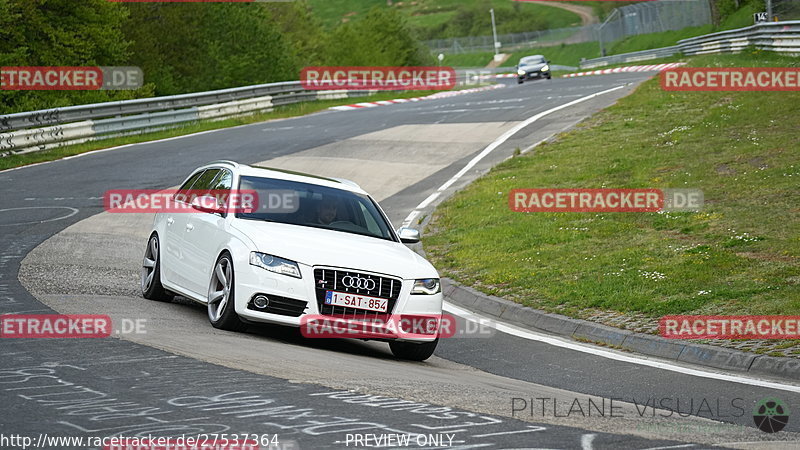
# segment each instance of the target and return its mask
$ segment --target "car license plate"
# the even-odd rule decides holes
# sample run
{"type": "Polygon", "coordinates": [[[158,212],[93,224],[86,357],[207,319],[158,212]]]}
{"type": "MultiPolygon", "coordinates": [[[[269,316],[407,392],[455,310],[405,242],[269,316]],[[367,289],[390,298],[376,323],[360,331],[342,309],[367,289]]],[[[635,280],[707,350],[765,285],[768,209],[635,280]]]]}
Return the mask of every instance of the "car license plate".
{"type": "Polygon", "coordinates": [[[333,291],[326,291],[325,304],[339,306],[361,309],[379,312],[386,312],[388,308],[388,300],[386,299],[341,292],[333,291]]]}

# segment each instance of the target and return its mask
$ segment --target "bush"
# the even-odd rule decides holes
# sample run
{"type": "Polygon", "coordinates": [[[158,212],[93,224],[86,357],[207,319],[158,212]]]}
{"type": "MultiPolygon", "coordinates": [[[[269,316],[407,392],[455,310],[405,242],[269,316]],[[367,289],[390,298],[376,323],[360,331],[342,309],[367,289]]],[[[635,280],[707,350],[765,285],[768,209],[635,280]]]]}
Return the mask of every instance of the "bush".
{"type": "MultiPolygon", "coordinates": [[[[0,0],[0,66],[102,66],[127,65],[130,43],[122,34],[122,26],[127,18],[127,9],[120,5],[102,0],[84,0],[77,2],[70,0],[0,0]]],[[[128,99],[152,94],[152,85],[136,91],[0,91],[0,112],[9,113],[76,104],[128,99]]]]}
{"type": "Polygon", "coordinates": [[[336,28],[330,36],[327,45],[328,49],[326,61],[329,65],[350,66],[410,66],[430,63],[427,51],[413,35],[402,14],[390,9],[384,9],[375,7],[364,16],[355,21],[343,24],[336,28]]]}
{"type": "Polygon", "coordinates": [[[166,95],[296,79],[298,69],[288,41],[278,30],[268,9],[259,4],[159,3],[129,4],[131,17],[125,28],[126,35],[133,43],[133,64],[143,68],[146,80],[156,85],[156,95],[166,95]]]}

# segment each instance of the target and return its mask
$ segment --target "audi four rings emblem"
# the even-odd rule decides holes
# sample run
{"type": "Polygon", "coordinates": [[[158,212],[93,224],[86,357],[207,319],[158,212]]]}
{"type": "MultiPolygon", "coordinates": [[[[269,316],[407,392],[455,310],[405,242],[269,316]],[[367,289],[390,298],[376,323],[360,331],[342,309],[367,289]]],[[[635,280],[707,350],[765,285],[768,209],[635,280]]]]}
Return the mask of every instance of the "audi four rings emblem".
{"type": "Polygon", "coordinates": [[[371,290],[375,289],[376,285],[375,281],[371,279],[352,276],[348,275],[342,278],[342,284],[346,287],[356,289],[371,290]]]}

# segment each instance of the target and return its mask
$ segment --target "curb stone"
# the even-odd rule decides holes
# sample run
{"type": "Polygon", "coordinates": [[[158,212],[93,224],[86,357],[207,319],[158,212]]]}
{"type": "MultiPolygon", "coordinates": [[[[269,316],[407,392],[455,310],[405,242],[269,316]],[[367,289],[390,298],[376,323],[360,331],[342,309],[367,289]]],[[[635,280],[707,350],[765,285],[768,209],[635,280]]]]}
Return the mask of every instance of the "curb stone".
{"type": "Polygon", "coordinates": [[[728,371],[771,377],[800,382],[800,359],[773,357],[713,346],[672,339],[620,329],[601,324],[536,310],[502,298],[486,295],[472,288],[462,285],[448,278],[442,278],[442,289],[446,300],[458,305],[483,314],[534,330],[574,339],[578,338],[646,355],[728,371]]]}
{"type": "Polygon", "coordinates": [[[784,358],[765,356],[759,356],[754,360],[750,370],[750,372],[759,374],[779,376],[795,380],[800,378],[798,375],[800,372],[800,360],[795,360],[784,358]]]}

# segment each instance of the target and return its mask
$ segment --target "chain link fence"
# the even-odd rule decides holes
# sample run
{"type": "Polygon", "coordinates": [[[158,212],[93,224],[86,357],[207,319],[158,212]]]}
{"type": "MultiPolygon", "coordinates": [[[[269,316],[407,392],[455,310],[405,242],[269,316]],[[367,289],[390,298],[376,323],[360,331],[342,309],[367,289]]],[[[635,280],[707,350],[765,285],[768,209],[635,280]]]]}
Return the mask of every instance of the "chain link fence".
{"type": "MultiPolygon", "coordinates": [[[[600,40],[604,45],[634,35],[682,29],[688,27],[705,25],[711,23],[711,14],[708,0],[658,0],[623,7],[615,9],[603,24],[500,35],[498,37],[502,51],[511,51],[534,46],[540,47],[596,41],[600,40]]],[[[424,42],[433,52],[453,54],[495,50],[492,36],[479,36],[432,40],[424,42]]],[[[778,0],[793,3],[800,3],[800,0],[778,0]]]]}
{"type": "MultiPolygon", "coordinates": [[[[596,31],[599,25],[595,24],[590,26],[553,29],[520,33],[497,35],[503,51],[508,51],[535,46],[546,46],[559,45],[563,43],[573,43],[588,42],[596,40],[596,31]]],[[[432,40],[424,42],[433,52],[453,54],[486,51],[494,51],[493,36],[474,36],[432,40]]]]}
{"type": "Polygon", "coordinates": [[[662,0],[626,6],[615,9],[598,29],[597,35],[604,57],[607,44],[621,40],[629,36],[669,31],[705,25],[712,23],[711,9],[708,0],[662,0]]]}

